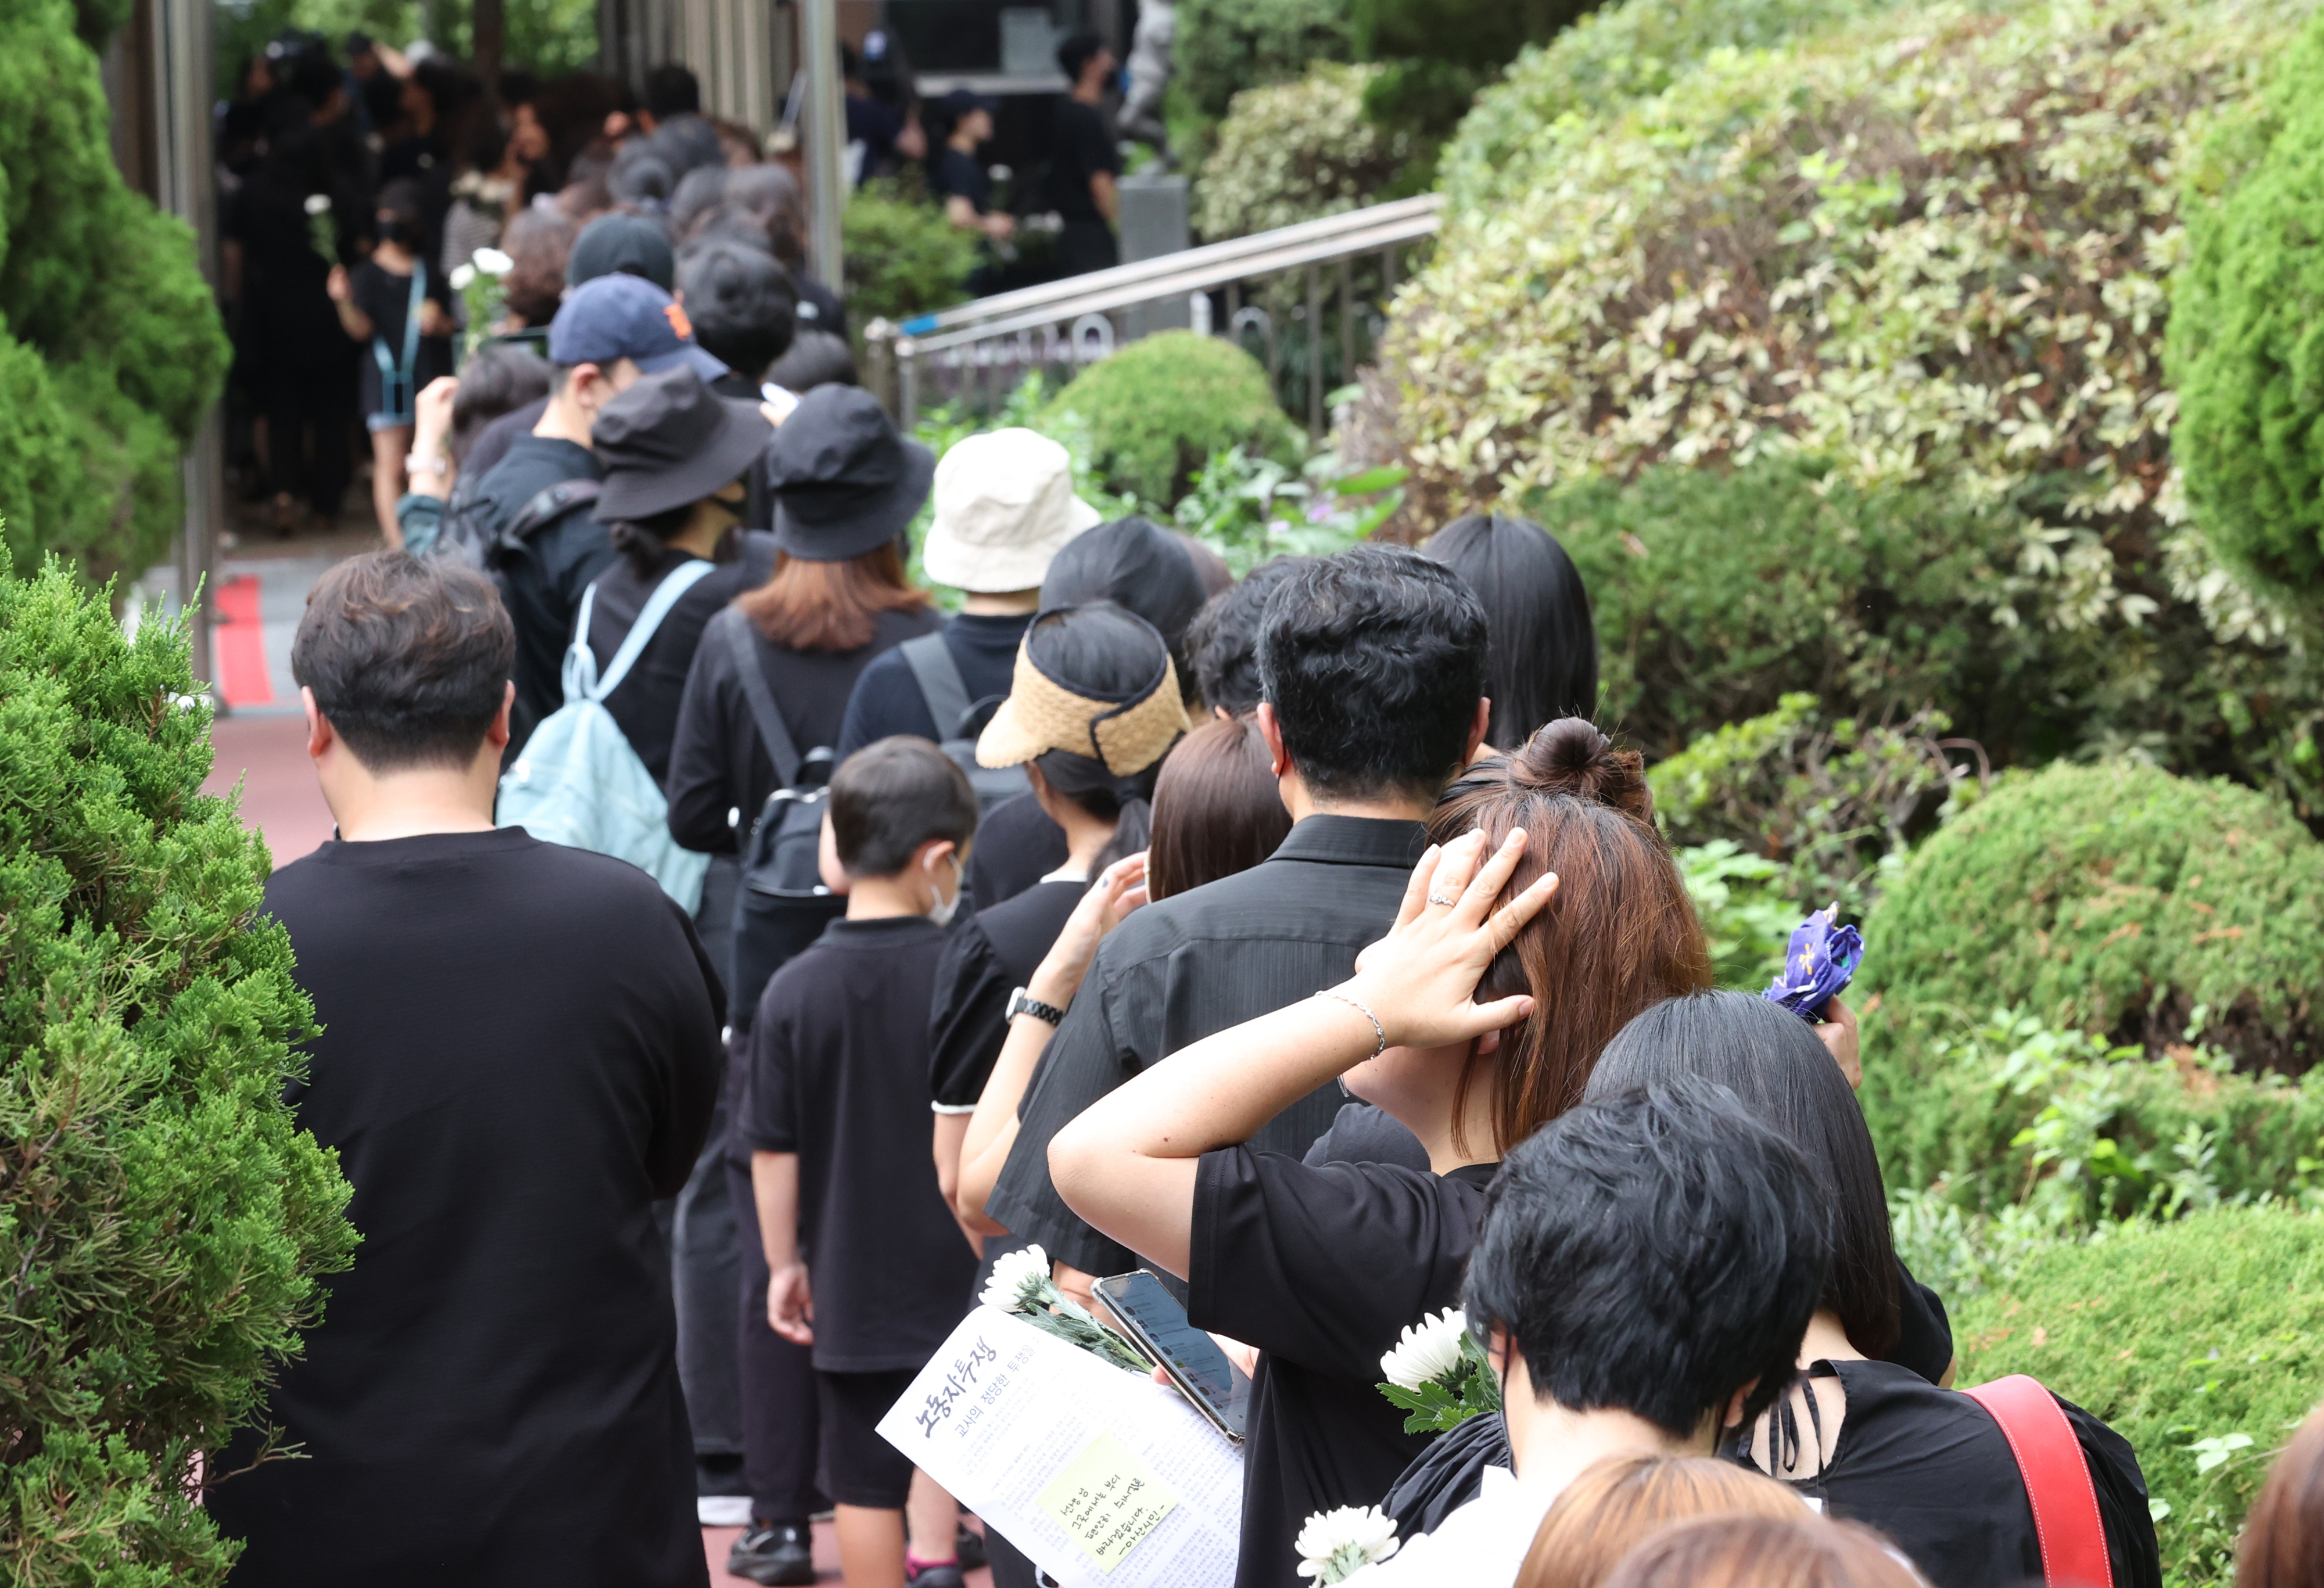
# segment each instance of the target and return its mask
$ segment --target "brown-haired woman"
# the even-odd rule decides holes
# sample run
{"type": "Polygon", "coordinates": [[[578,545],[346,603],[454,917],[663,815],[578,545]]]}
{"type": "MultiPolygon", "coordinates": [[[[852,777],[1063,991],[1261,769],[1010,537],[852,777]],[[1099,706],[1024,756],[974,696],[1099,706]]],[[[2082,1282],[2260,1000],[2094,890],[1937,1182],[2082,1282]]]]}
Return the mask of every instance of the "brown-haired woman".
{"type": "Polygon", "coordinates": [[[1263,738],[1252,719],[1211,720],[1186,735],[1164,765],[1156,788],[1146,882],[1151,898],[1165,898],[1248,869],[1268,858],[1288,835],[1292,826],[1263,738]]]}
{"type": "MultiPolygon", "coordinates": [[[[1351,981],[1185,1048],[1100,1100],[1053,1140],[1048,1160],[1056,1190],[1091,1225],[1188,1282],[1193,1322],[1259,1348],[1250,1422],[1246,1507],[1279,1507],[1294,1529],[1307,1512],[1379,1499],[1289,1482],[1286,1450],[1422,1449],[1377,1390],[1381,1356],[1431,1310],[1452,1305],[1499,1156],[1578,1098],[1600,1046],[1645,1006],[1711,981],[1705,941],[1669,850],[1654,827],[1640,763],[1580,719],[1551,723],[1512,754],[1479,764],[1446,794],[1395,929],[1360,956],[1351,981]],[[1281,1109],[1333,1080],[1393,1115],[1426,1149],[1428,1170],[1370,1161],[1311,1164],[1244,1144],[1281,1109]]],[[[1241,1580],[1290,1582],[1291,1562],[1281,1562],[1241,1580]]]]}
{"type": "Polygon", "coordinates": [[[2236,1588],[2314,1588],[2324,1583],[2324,1407],[2312,1413],[2277,1458],[2248,1516],[2237,1553],[2236,1588]]]}
{"type": "Polygon", "coordinates": [[[1927,1588],[1912,1566],[1868,1529],[1815,1516],[1803,1509],[1796,1517],[1728,1516],[1677,1524],[1647,1538],[1604,1579],[1604,1588],[1927,1588]]]}
{"type": "Polygon", "coordinates": [[[1708,1457],[1641,1455],[1609,1457],[1583,1471],[1558,1497],[1542,1520],[1516,1583],[1516,1588],[1600,1588],[1615,1566],[1642,1541],[1665,1525],[1698,1518],[1736,1515],[1792,1519],[1806,1513],[1803,1502],[1777,1482],[1730,1462],[1708,1457]]]}

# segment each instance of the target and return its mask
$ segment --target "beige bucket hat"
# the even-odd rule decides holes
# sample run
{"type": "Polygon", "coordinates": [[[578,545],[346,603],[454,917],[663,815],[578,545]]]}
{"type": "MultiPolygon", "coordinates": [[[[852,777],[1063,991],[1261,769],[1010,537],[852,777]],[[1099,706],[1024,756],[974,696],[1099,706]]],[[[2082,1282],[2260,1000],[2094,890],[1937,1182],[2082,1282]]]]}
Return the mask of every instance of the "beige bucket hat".
{"type": "Polygon", "coordinates": [[[972,592],[993,593],[1034,589],[1040,584],[1051,560],[1064,545],[1101,520],[1099,512],[1073,493],[1071,459],[1063,445],[1028,428],[1010,427],[964,438],[948,450],[936,466],[933,494],[936,511],[922,550],[923,569],[930,581],[972,592]]]}

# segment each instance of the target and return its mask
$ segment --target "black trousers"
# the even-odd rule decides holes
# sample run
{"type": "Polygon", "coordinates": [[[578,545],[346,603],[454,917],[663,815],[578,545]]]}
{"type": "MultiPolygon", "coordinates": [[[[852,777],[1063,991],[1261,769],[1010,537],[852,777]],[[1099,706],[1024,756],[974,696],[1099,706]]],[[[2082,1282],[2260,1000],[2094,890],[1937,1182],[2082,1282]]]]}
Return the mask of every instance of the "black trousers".
{"type": "Polygon", "coordinates": [[[269,494],[287,494],[323,518],[335,518],[353,474],[350,438],[354,413],[352,369],[341,361],[326,357],[273,368],[260,374],[261,410],[267,421],[266,476],[269,494]]]}
{"type": "Polygon", "coordinates": [[[810,1349],[782,1339],[768,1326],[766,1308],[769,1279],[748,1164],[730,1157],[725,1164],[740,1257],[740,1369],[744,1477],[757,1518],[765,1521],[800,1521],[828,1507],[816,1482],[820,1439],[816,1382],[810,1349]]]}

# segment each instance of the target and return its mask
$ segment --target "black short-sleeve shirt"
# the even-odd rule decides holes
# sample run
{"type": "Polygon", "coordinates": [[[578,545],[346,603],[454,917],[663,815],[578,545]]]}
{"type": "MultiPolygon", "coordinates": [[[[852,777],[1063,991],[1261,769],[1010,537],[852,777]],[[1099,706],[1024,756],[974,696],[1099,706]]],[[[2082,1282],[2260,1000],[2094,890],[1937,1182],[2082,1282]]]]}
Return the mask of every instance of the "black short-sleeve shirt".
{"type": "Polygon", "coordinates": [[[1087,889],[1086,879],[1046,881],[968,920],[953,932],[937,970],[929,1037],[933,1103],[938,1112],[957,1113],[974,1109],[1007,1036],[1006,1005],[1014,988],[1026,986],[1087,889]]]}
{"type": "MultiPolygon", "coordinates": [[[[954,733],[957,724],[936,725],[908,660],[901,654],[884,654],[862,670],[848,702],[836,750],[841,761],[866,744],[897,734],[915,735],[940,742],[954,733]]],[[[1033,615],[959,614],[947,620],[942,631],[972,703],[1007,697],[1011,685],[1017,650],[1033,615]]]]}
{"type": "Polygon", "coordinates": [[[928,179],[931,192],[940,199],[955,196],[966,198],[980,216],[989,211],[992,183],[988,170],[972,153],[965,153],[946,144],[930,165],[928,179]]]}
{"type": "Polygon", "coordinates": [[[814,1365],[827,1372],[918,1370],[962,1318],[976,1262],[938,1188],[929,1144],[927,1012],[945,932],[923,916],[838,922],[770,978],[752,1028],[744,1136],[754,1150],[799,1155],[800,1242],[807,1254],[815,1304],[814,1365]]]}
{"type": "MultiPolygon", "coordinates": [[[[370,320],[374,341],[383,344],[391,361],[401,368],[408,321],[411,309],[412,275],[391,273],[375,262],[366,261],[350,272],[349,294],[352,304],[370,320]]],[[[433,380],[454,372],[454,356],[449,335],[422,335],[416,337],[410,392],[415,395],[433,380]]],[[[429,271],[421,286],[421,297],[449,314],[448,291],[439,272],[429,271]]],[[[379,371],[375,356],[367,344],[362,364],[375,378],[379,371]]]]}
{"type": "Polygon", "coordinates": [[[1305,1518],[1317,1510],[1376,1504],[1428,1442],[1402,1431],[1404,1415],[1379,1393],[1379,1360],[1409,1325],[1456,1302],[1467,1260],[1484,1217],[1484,1192],[1498,1165],[1471,1165],[1440,1177],[1397,1166],[1363,1163],[1304,1164],[1290,1156],[1241,1146],[1204,1153],[1197,1168],[1188,1277],[1191,1321],[1260,1349],[1250,1413],[1237,1588],[1301,1588],[1295,1539],[1305,1518]]]}
{"type": "Polygon", "coordinates": [[[1065,223],[1105,222],[1091,189],[1091,179],[1098,171],[1119,175],[1121,161],[1112,132],[1100,109],[1067,96],[1058,100],[1052,124],[1049,193],[1050,205],[1065,223]]]}
{"type": "Polygon", "coordinates": [[[981,818],[964,876],[969,908],[982,913],[1033,887],[1039,879],[1066,864],[1070,849],[1063,830],[1048,816],[1029,789],[1001,802],[981,818]]]}

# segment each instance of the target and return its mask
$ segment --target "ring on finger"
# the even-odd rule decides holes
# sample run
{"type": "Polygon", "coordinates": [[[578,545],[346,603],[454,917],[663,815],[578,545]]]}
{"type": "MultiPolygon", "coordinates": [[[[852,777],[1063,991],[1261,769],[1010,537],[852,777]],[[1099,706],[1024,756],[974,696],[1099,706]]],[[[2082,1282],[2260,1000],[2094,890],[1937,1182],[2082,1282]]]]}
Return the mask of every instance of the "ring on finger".
{"type": "Polygon", "coordinates": [[[1455,904],[1457,900],[1432,890],[1427,895],[1427,902],[1431,904],[1449,906],[1455,904]]]}

